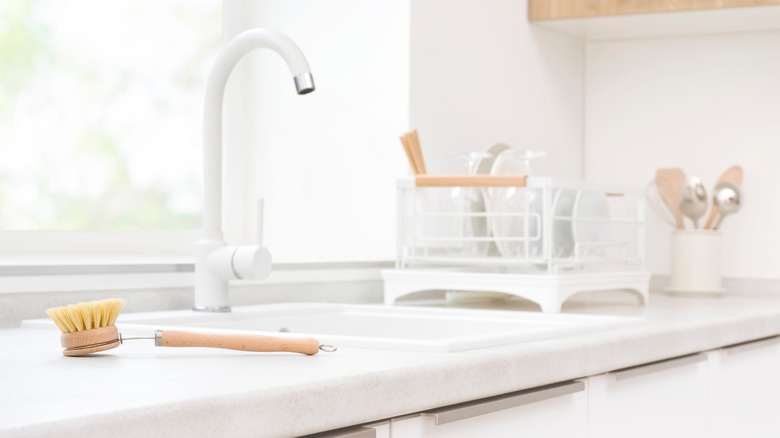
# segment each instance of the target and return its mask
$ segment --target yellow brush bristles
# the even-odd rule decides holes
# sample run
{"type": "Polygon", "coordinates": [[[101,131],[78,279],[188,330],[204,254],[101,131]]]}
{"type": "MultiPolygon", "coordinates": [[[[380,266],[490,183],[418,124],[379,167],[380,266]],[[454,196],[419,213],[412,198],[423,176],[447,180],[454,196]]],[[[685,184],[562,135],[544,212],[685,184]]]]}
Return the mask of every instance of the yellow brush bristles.
{"type": "Polygon", "coordinates": [[[98,301],[84,302],[76,304],[71,304],[66,306],[46,309],[46,313],[63,333],[69,333],[97,328],[110,326],[113,325],[116,319],[126,304],[125,300],[121,299],[107,299],[98,301]]]}

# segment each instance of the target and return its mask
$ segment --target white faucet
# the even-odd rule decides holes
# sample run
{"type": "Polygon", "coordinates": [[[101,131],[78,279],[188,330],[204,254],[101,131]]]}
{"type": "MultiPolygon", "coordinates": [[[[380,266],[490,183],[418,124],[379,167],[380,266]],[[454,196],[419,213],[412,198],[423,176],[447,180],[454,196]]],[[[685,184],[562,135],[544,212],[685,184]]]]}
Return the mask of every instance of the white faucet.
{"type": "Polygon", "coordinates": [[[315,87],[307,60],[294,42],[283,34],[267,29],[252,29],[242,33],[227,43],[218,55],[209,75],[206,90],[204,114],[204,209],[202,234],[196,244],[194,310],[218,312],[230,312],[228,280],[235,279],[246,279],[263,280],[269,275],[271,268],[271,254],[266,248],[259,246],[228,246],[224,239],[222,229],[222,110],[224,91],[228,78],[236,63],[247,53],[256,48],[269,48],[278,53],[286,62],[292,73],[298,94],[305,94],[314,91],[315,87]]]}

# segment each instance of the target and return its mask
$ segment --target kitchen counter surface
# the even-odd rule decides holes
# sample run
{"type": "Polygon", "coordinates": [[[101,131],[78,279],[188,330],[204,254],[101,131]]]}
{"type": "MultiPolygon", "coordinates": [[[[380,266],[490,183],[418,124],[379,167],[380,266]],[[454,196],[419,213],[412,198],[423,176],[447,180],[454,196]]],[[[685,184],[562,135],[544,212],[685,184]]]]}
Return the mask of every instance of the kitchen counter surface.
{"type": "MultiPolygon", "coordinates": [[[[0,329],[0,436],[269,436],[296,436],[403,415],[432,408],[577,378],[780,334],[780,297],[738,295],[716,298],[651,295],[649,306],[640,306],[633,295],[624,294],[589,294],[566,303],[563,312],[645,317],[639,325],[555,339],[451,353],[429,353],[349,348],[310,357],[285,353],[258,354],[204,349],[161,349],[143,341],[129,342],[116,349],[91,357],[69,358],[61,356],[58,331],[35,329],[0,329]]],[[[530,309],[525,301],[509,301],[498,308],[530,309]]]]}

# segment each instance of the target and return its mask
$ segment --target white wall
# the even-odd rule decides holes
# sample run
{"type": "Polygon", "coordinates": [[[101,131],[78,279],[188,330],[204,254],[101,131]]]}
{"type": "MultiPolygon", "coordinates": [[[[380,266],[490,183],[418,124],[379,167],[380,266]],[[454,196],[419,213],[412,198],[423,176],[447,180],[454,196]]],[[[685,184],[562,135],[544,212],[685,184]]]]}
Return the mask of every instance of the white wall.
{"type": "Polygon", "coordinates": [[[250,2],[229,0],[225,7],[239,10],[239,19],[226,23],[228,38],[249,27],[267,27],[286,33],[299,45],[311,65],[317,90],[309,95],[296,96],[290,72],[277,55],[267,50],[253,52],[241,61],[228,85],[230,102],[226,103],[232,119],[226,128],[226,170],[229,186],[226,190],[226,235],[231,244],[254,239],[256,224],[253,218],[256,198],[265,197],[264,242],[270,249],[276,262],[357,259],[392,259],[395,251],[395,179],[406,172],[405,158],[397,139],[408,126],[408,87],[409,5],[407,1],[318,0],[261,0],[250,2]]]}
{"type": "Polygon", "coordinates": [[[249,2],[226,0],[226,7],[238,10],[237,18],[226,24],[228,38],[247,28],[260,26],[280,30],[294,39],[310,59],[318,91],[305,97],[295,96],[289,72],[277,56],[267,51],[254,52],[241,61],[228,86],[226,141],[226,235],[231,244],[253,239],[257,226],[253,216],[256,198],[265,197],[265,241],[278,261],[330,259],[392,259],[395,254],[395,180],[409,171],[398,137],[409,129],[418,128],[430,172],[459,172],[463,164],[450,153],[483,150],[500,141],[516,148],[548,150],[549,156],[534,164],[537,173],[573,178],[581,176],[583,43],[545,30],[531,29],[526,18],[526,1],[494,0],[475,2],[464,0],[403,1],[317,0],[264,0],[249,2]]]}
{"type": "Polygon", "coordinates": [[[465,168],[452,152],[483,151],[495,143],[504,142],[515,148],[546,150],[548,155],[532,165],[537,174],[579,179],[581,172],[584,48],[581,41],[530,26],[527,19],[527,2],[515,0],[426,0],[411,2],[411,33],[410,126],[418,129],[429,172],[457,172],[465,168]]]}
{"type": "MultiPolygon", "coordinates": [[[[780,182],[774,175],[780,160],[780,33],[772,32],[595,42],[588,43],[586,58],[585,177],[589,179],[643,185],[652,180],[656,168],[678,166],[704,180],[710,189],[723,170],[734,164],[741,164],[745,172],[742,211],[726,219],[722,227],[724,251],[723,275],[734,278],[780,278],[780,205],[778,201],[780,182]]],[[[649,267],[655,274],[667,274],[670,228],[650,213],[647,237],[649,267]]]]}
{"type": "MultiPolygon", "coordinates": [[[[516,148],[546,149],[549,155],[534,164],[535,173],[642,186],[651,180],[657,167],[678,166],[712,184],[724,169],[735,163],[746,169],[743,211],[724,222],[724,276],[735,278],[779,278],[780,209],[774,201],[779,184],[769,172],[780,157],[780,32],[604,41],[587,43],[527,24],[527,1],[501,0],[358,1],[268,0],[249,2],[226,0],[226,6],[245,10],[241,19],[227,25],[230,36],[247,27],[262,26],[278,29],[294,38],[309,57],[319,89],[305,97],[295,96],[288,70],[274,54],[257,52],[248,57],[234,74],[248,85],[241,89],[229,83],[233,126],[227,134],[227,208],[240,213],[226,216],[230,241],[244,241],[254,236],[254,198],[266,197],[265,240],[278,260],[392,258],[395,247],[395,178],[409,172],[397,137],[411,127],[419,130],[429,172],[458,172],[463,164],[452,153],[481,150],[501,141],[516,148]]],[[[668,274],[669,228],[650,213],[647,235],[648,266],[655,274],[668,274]]]]}

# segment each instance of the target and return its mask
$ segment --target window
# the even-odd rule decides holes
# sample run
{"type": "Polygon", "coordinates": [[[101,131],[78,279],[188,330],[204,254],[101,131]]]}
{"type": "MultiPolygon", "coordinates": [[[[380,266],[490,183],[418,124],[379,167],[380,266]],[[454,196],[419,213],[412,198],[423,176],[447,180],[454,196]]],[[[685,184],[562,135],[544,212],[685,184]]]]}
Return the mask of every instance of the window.
{"type": "Polygon", "coordinates": [[[221,0],[168,0],[161,2],[140,2],[136,0],[4,0],[0,5],[0,222],[2,230],[182,230],[199,228],[201,209],[201,122],[203,90],[209,67],[221,43],[221,0]]]}
{"type": "Polygon", "coordinates": [[[260,50],[240,62],[227,85],[223,128],[225,235],[230,244],[244,244],[256,239],[258,200],[264,200],[264,240],[277,262],[391,260],[395,246],[395,179],[407,172],[398,136],[408,129],[409,5],[402,2],[349,0],[330,2],[303,0],[224,1],[214,0],[166,0],[162,2],[140,2],[136,0],[3,0],[0,4],[0,231],[0,252],[15,259],[24,254],[111,254],[114,258],[156,253],[191,257],[202,210],[202,108],[207,74],[222,43],[222,23],[229,38],[250,27],[268,27],[285,33],[298,43],[312,66],[318,92],[296,97],[289,72],[279,56],[260,50]]]}

